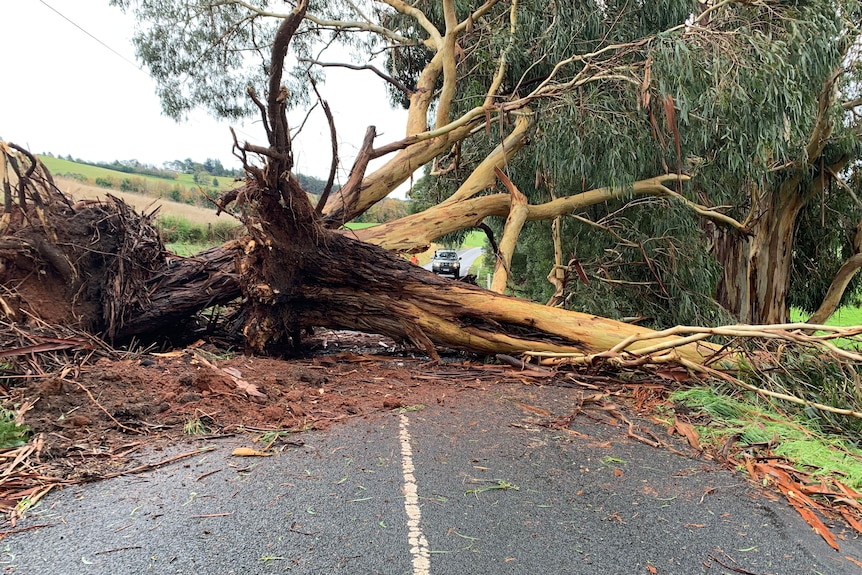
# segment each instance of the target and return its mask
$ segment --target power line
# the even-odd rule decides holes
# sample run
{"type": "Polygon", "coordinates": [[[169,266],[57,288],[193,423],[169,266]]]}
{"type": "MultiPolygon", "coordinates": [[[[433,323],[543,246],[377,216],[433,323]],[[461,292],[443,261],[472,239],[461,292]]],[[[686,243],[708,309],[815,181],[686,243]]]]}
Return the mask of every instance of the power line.
{"type": "MultiPolygon", "coordinates": [[[[129,64],[133,66],[139,71],[149,75],[147,71],[136,63],[130,60],[116,50],[88,31],[71,19],[49,4],[44,0],[38,0],[45,6],[54,12],[59,16],[101,45],[129,64]]],[[[234,126],[236,132],[245,136],[253,141],[256,137],[245,132],[234,126]]],[[[195,107],[199,109],[203,109],[199,106],[195,107]]]]}
{"type": "Polygon", "coordinates": [[[76,23],[43,0],[38,0],[44,5],[65,20],[77,28],[85,34],[122,59],[133,66],[141,72],[146,72],[139,65],[125,57],[110,46],[76,23]]]}

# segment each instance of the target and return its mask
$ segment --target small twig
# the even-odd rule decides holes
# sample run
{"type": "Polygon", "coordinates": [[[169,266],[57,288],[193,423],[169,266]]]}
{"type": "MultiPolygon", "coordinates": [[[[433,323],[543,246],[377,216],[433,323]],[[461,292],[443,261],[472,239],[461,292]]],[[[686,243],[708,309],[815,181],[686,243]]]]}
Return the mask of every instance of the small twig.
{"type": "Polygon", "coordinates": [[[712,554],[708,555],[708,557],[716,562],[723,567],[744,575],[758,575],[758,574],[748,570],[729,565],[723,562],[712,554]]]}
{"type": "Polygon", "coordinates": [[[121,547],[95,552],[94,555],[100,555],[127,550],[140,549],[143,547],[139,546],[128,546],[126,547],[121,547]]]}
{"type": "MultiPolygon", "coordinates": [[[[142,431],[127,427],[121,423],[110,414],[95,398],[89,390],[84,385],[77,381],[72,381],[77,385],[85,392],[93,403],[95,405],[102,411],[118,426],[122,429],[137,434],[145,435],[146,433],[142,431]]],[[[70,380],[62,379],[66,382],[70,380]]]]}
{"type": "Polygon", "coordinates": [[[152,470],[156,468],[169,464],[182,459],[210,451],[216,449],[212,447],[186,453],[172,457],[166,459],[155,463],[142,465],[131,469],[108,474],[96,477],[89,478],[85,481],[101,480],[123,476],[136,474],[152,470]]]}
{"type": "Polygon", "coordinates": [[[296,521],[293,521],[290,527],[289,526],[289,531],[299,534],[309,536],[313,536],[318,534],[320,532],[307,532],[301,531],[296,527],[302,527],[297,525],[296,521]]]}
{"type": "Polygon", "coordinates": [[[0,531],[0,540],[6,537],[6,536],[19,533],[46,527],[52,527],[54,524],[40,524],[27,527],[8,530],[4,531],[0,531]]]}
{"type": "Polygon", "coordinates": [[[209,476],[219,472],[223,470],[217,469],[203,474],[196,478],[196,481],[199,481],[209,476]]]}

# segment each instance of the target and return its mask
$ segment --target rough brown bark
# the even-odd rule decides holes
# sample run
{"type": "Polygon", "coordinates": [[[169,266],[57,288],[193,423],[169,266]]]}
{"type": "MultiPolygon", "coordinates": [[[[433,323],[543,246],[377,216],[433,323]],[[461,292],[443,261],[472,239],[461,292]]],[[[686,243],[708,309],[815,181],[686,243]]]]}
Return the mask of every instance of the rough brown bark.
{"type": "Polygon", "coordinates": [[[797,217],[805,202],[794,191],[765,192],[756,211],[757,218],[748,234],[722,228],[717,229],[716,256],[722,264],[723,274],[717,290],[717,301],[734,314],[740,323],[767,324],[786,323],[789,317],[787,299],[794,233],[797,217]]]}
{"type": "Polygon", "coordinates": [[[148,283],[149,299],[147,306],[123,309],[122,316],[117,319],[118,326],[116,337],[122,339],[151,334],[164,334],[173,326],[184,323],[197,312],[212,306],[225,304],[242,296],[236,262],[241,253],[242,242],[234,241],[199,253],[190,258],[170,257],[166,259],[165,267],[154,274],[148,283]]]}
{"type": "Polygon", "coordinates": [[[751,195],[751,214],[745,230],[716,229],[716,256],[724,272],[717,290],[716,299],[742,323],[761,324],[786,323],[790,317],[787,299],[791,281],[790,273],[793,245],[798,216],[806,204],[821,193],[834,174],[839,173],[846,164],[847,159],[841,159],[829,166],[823,166],[822,153],[832,131],[832,119],[828,111],[836,96],[836,82],[842,72],[836,69],[824,82],[818,98],[817,120],[813,126],[806,150],[806,161],[790,167],[794,172],[775,189],[755,190],[751,195]],[[818,173],[807,187],[802,187],[803,175],[810,170],[818,173]]]}
{"type": "MultiPolygon", "coordinates": [[[[438,347],[485,353],[516,353],[529,350],[568,353],[597,353],[608,349],[632,335],[654,333],[647,329],[586,314],[561,310],[503,295],[496,294],[472,285],[443,278],[420,268],[385,250],[336,233],[326,232],[320,238],[320,249],[311,257],[303,261],[297,273],[302,278],[301,287],[285,291],[282,284],[262,283],[251,287],[250,294],[267,313],[259,315],[245,331],[251,345],[260,351],[289,343],[296,344],[305,327],[318,326],[383,334],[414,345],[436,358],[438,347]]],[[[688,345],[678,352],[691,361],[701,362],[717,350],[710,345],[688,345]]],[[[269,247],[261,246],[250,254],[249,264],[271,253],[269,247]]],[[[645,345],[635,342],[628,350],[635,350],[645,345]]]]}

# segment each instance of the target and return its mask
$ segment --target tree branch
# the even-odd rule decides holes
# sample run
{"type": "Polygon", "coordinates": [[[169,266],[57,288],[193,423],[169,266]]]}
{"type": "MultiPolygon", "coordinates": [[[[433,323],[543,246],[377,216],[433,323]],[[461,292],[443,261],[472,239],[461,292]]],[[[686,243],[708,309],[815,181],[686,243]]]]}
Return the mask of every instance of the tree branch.
{"type": "MultiPolygon", "coordinates": [[[[351,232],[359,239],[398,252],[410,252],[428,245],[439,237],[454,231],[477,226],[488,216],[508,217],[510,206],[509,194],[493,194],[476,197],[466,193],[455,201],[447,200],[422,212],[372,227],[351,232]]],[[[630,194],[675,198],[701,216],[709,218],[744,231],[740,224],[731,218],[694,203],[668,189],[663,183],[674,181],[685,182],[691,178],[687,175],[666,174],[636,182],[629,188],[599,188],[538,204],[527,206],[526,221],[547,220],[614,199],[624,198],[630,194]]],[[[490,167],[492,174],[495,166],[490,167]]]]}
{"type": "Polygon", "coordinates": [[[318,214],[322,214],[322,210],[328,200],[330,192],[332,188],[338,165],[338,147],[336,130],[332,113],[328,103],[322,98],[315,81],[309,76],[311,84],[324,111],[330,131],[332,156],[330,170],[327,182],[316,206],[315,210],[318,214]]]}
{"type": "Polygon", "coordinates": [[[505,223],[503,233],[499,245],[499,250],[490,291],[501,294],[505,294],[510,274],[511,261],[522,227],[526,220],[528,212],[528,203],[526,197],[503,172],[500,168],[494,167],[495,174],[509,191],[510,201],[509,214],[505,223]]]}
{"type": "Polygon", "coordinates": [[[369,126],[360,149],[350,173],[348,180],[337,193],[336,195],[346,200],[345,211],[341,213],[343,217],[337,218],[331,214],[324,219],[326,227],[333,228],[339,227],[354,218],[346,216],[354,213],[351,209],[350,201],[356,201],[359,195],[357,191],[363,180],[366,169],[371,157],[370,153],[373,145],[373,141],[376,135],[376,131],[374,126],[369,126]]]}
{"type": "Polygon", "coordinates": [[[507,68],[507,58],[509,53],[513,48],[515,40],[517,17],[517,0],[511,0],[509,38],[506,47],[501,54],[497,70],[487,91],[487,94],[483,105],[489,107],[494,104],[494,97],[503,81],[507,68]]]}
{"type": "Polygon", "coordinates": [[[384,3],[390,6],[397,11],[403,14],[414,18],[419,25],[427,32],[429,36],[434,48],[438,51],[442,49],[443,39],[438,29],[434,26],[423,12],[417,8],[407,4],[400,0],[380,0],[384,3]]]}
{"type": "Polygon", "coordinates": [[[376,67],[369,64],[362,65],[345,63],[337,63],[323,62],[307,59],[301,59],[298,61],[310,63],[323,67],[339,67],[354,70],[369,70],[373,72],[382,79],[395,87],[405,95],[409,97],[412,91],[397,80],[381,71],[376,67]]]}

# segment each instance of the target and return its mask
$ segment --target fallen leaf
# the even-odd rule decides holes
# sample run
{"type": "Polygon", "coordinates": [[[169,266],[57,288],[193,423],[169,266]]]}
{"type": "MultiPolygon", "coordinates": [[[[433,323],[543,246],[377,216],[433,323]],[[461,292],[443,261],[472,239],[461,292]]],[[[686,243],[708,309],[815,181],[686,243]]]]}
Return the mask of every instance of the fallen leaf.
{"type": "Polygon", "coordinates": [[[677,431],[686,438],[690,446],[698,451],[702,450],[699,444],[699,435],[695,428],[689,422],[682,420],[675,415],[674,418],[674,426],[677,431]]]}
{"type": "Polygon", "coordinates": [[[267,457],[273,455],[273,453],[261,451],[250,448],[243,447],[239,447],[234,449],[232,453],[233,456],[245,457],[250,456],[256,456],[267,457]]]}
{"type": "Polygon", "coordinates": [[[0,351],[0,357],[9,357],[34,353],[46,352],[63,350],[78,347],[83,347],[87,344],[86,340],[76,339],[71,339],[65,340],[63,339],[53,338],[44,343],[29,345],[7,350],[0,351]]]}
{"type": "Polygon", "coordinates": [[[163,352],[151,352],[149,355],[162,358],[175,358],[183,356],[186,352],[183,350],[177,350],[179,351],[163,352]]]}
{"type": "Polygon", "coordinates": [[[810,499],[789,487],[783,481],[779,483],[779,488],[785,495],[787,499],[794,508],[812,528],[815,532],[821,536],[828,545],[837,551],[839,548],[835,537],[815,514],[811,507],[805,505],[808,501],[812,506],[813,504],[810,499]]]}
{"type": "Polygon", "coordinates": [[[858,532],[862,534],[862,523],[860,523],[852,513],[851,511],[844,508],[839,508],[839,512],[846,522],[858,532]]]}
{"type": "Polygon", "coordinates": [[[648,564],[646,567],[649,572],[654,575],[657,574],[657,569],[653,566],[648,564]]]}
{"type": "Polygon", "coordinates": [[[548,411],[539,407],[516,401],[515,400],[514,404],[524,410],[538,415],[546,417],[552,414],[548,411]]]}
{"type": "Polygon", "coordinates": [[[234,378],[234,382],[238,389],[248,394],[248,395],[262,398],[266,398],[266,395],[262,393],[258,390],[256,385],[248,383],[244,380],[238,378],[234,378]]]}

